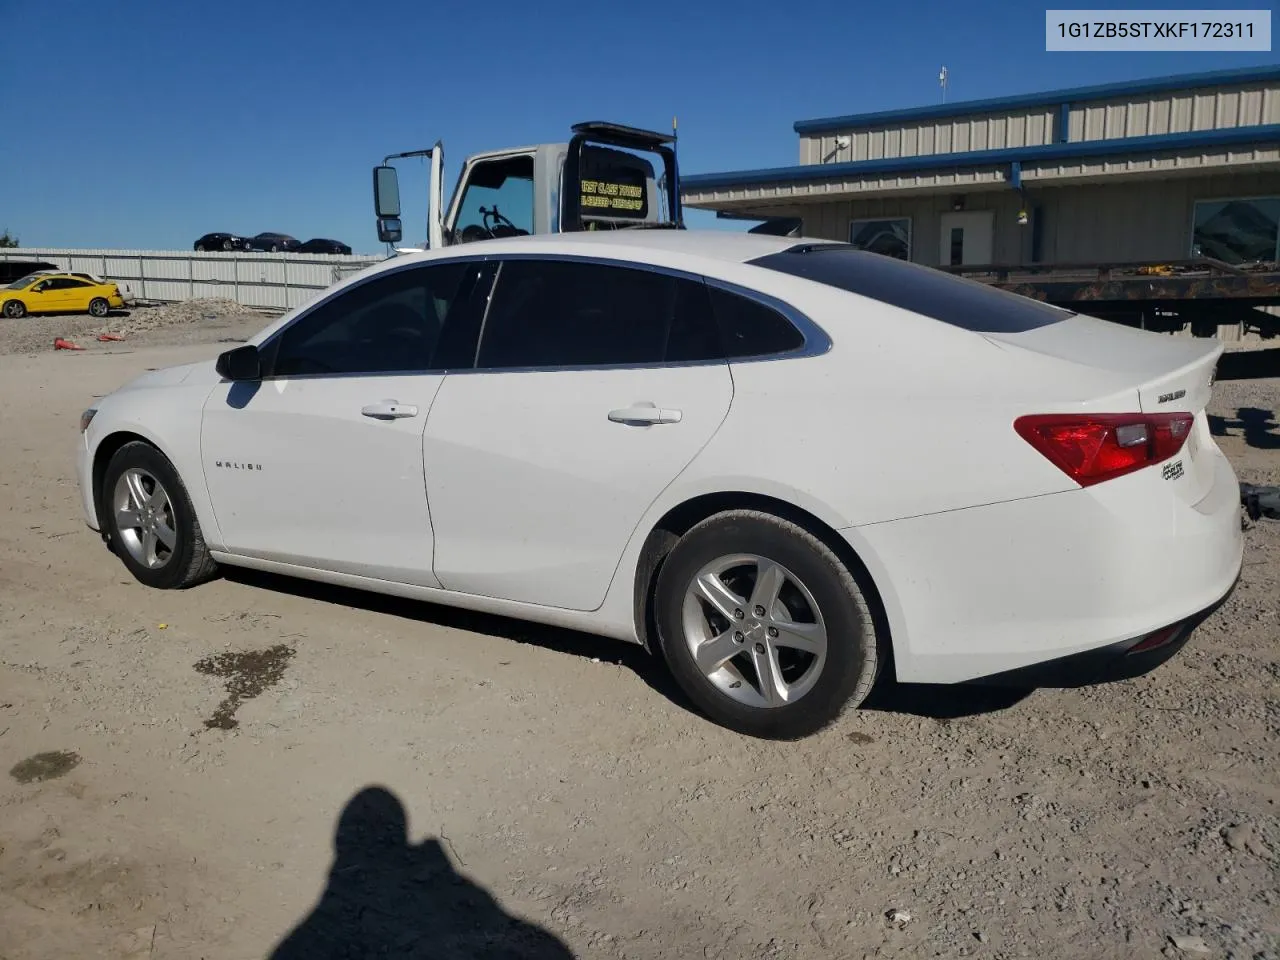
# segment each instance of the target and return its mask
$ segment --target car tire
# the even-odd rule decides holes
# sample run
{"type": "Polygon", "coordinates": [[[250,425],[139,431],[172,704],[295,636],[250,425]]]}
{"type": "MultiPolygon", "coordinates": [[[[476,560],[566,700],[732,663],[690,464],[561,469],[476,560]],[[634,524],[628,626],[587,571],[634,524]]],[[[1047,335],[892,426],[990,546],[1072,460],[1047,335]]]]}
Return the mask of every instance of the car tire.
{"type": "Polygon", "coordinates": [[[91,300],[88,307],[88,312],[93,316],[97,318],[102,318],[108,315],[110,308],[109,304],[107,300],[99,297],[91,300]]]}
{"type": "Polygon", "coordinates": [[[4,303],[2,310],[4,316],[11,319],[19,319],[25,316],[27,312],[25,305],[21,301],[11,300],[4,303]]]}
{"type": "Polygon", "coordinates": [[[663,562],[656,584],[654,612],[660,649],[677,683],[698,709],[715,722],[745,735],[791,741],[817,732],[866,699],[875,682],[880,665],[878,629],[862,586],[848,568],[824,542],[797,524],[757,510],[733,510],[720,513],[694,526],[679,540],[663,562]],[[762,683],[762,668],[773,683],[762,683]]]}
{"type": "Polygon", "coordinates": [[[229,240],[224,240],[222,244],[222,250],[226,252],[230,252],[233,248],[233,243],[229,240]]]}
{"type": "Polygon", "coordinates": [[[279,251],[279,246],[273,243],[270,247],[270,252],[275,253],[279,251]]]}
{"type": "Polygon", "coordinates": [[[186,489],[173,465],[158,449],[141,440],[123,445],[109,460],[98,497],[99,511],[109,546],[138,581],[156,589],[183,589],[212,578],[219,568],[206,547],[200,525],[186,489]],[[172,544],[167,543],[162,530],[169,530],[172,544]]]}
{"type": "Polygon", "coordinates": [[[199,243],[195,245],[194,250],[197,252],[205,252],[206,249],[204,245],[199,243]]]}

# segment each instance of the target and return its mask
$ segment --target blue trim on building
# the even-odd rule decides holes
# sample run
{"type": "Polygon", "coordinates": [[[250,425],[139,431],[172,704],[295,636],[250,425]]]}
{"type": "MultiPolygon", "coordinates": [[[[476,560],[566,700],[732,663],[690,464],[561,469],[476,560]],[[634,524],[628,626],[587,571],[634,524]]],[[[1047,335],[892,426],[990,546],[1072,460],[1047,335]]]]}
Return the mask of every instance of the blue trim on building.
{"type": "Polygon", "coordinates": [[[826,164],[811,164],[742,171],[681,176],[681,188],[713,189],[738,186],[807,182],[870,174],[915,172],[943,168],[961,168],[1120,155],[1131,153],[1151,153],[1168,150],[1280,142],[1280,123],[1191,133],[1121,138],[1106,140],[1048,144],[1013,148],[826,164]]]}
{"type": "Polygon", "coordinates": [[[1022,184],[1021,176],[1022,172],[1020,160],[1015,160],[1010,163],[1008,178],[1009,185],[1013,189],[1020,189],[1022,184]]]}
{"type": "Polygon", "coordinates": [[[1065,101],[1060,104],[1058,123],[1058,133],[1057,140],[1064,143],[1069,142],[1070,136],[1070,121],[1071,101],[1065,101]]]}
{"type": "Polygon", "coordinates": [[[1262,82],[1280,79],[1280,65],[1177,75],[981,100],[963,101],[903,109],[797,121],[792,128],[799,134],[806,135],[866,126],[891,124],[911,120],[923,120],[1038,106],[1053,107],[1071,101],[1096,100],[1218,85],[1262,82]]]}

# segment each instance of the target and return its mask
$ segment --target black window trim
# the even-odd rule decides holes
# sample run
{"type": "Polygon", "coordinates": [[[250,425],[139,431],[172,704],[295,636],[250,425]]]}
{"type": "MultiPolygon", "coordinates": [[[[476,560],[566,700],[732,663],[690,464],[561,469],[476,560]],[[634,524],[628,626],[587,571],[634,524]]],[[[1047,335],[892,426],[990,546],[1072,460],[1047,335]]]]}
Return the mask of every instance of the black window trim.
{"type": "Polygon", "coordinates": [[[448,256],[414,261],[383,270],[345,286],[309,304],[289,321],[256,345],[263,354],[273,347],[289,328],[333,300],[364,285],[403,271],[457,263],[497,263],[485,296],[484,310],[471,366],[395,371],[318,373],[299,375],[266,376],[264,380],[296,380],[427,375],[449,375],[568,372],[632,369],[661,369],[766,362],[817,357],[830,351],[833,343],[826,331],[799,309],[772,295],[728,281],[682,269],[618,258],[566,253],[469,253],[456,256],[448,256]],[[754,301],[779,313],[799,331],[802,341],[797,347],[784,351],[733,357],[684,361],[606,364],[509,367],[475,367],[493,296],[501,277],[503,262],[528,260],[580,263],[642,270],[705,284],[754,301]]]}

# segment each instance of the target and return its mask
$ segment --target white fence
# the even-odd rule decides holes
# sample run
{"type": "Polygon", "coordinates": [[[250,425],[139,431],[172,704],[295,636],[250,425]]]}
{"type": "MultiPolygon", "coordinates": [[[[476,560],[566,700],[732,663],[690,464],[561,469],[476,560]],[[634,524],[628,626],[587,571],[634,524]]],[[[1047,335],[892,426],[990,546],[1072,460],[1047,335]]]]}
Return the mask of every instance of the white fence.
{"type": "Polygon", "coordinates": [[[384,258],[366,255],[322,255],[289,253],[203,252],[94,249],[0,248],[0,260],[37,260],[55,264],[61,270],[89,272],[118,283],[127,300],[176,301],[207,297],[232,299],[247,306],[286,310],[306,302],[342,278],[384,258]]]}

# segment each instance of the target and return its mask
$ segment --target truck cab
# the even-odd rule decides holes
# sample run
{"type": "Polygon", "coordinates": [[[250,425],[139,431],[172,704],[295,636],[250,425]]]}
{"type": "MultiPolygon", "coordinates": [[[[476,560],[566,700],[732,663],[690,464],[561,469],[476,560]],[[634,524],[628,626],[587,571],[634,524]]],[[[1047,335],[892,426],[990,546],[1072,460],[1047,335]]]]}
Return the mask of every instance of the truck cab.
{"type": "Polygon", "coordinates": [[[402,237],[398,177],[392,159],[413,156],[429,157],[427,249],[518,235],[624,228],[683,228],[679,199],[674,136],[611,123],[591,122],[575,125],[570,141],[513,148],[474,154],[466,159],[450,201],[443,201],[443,145],[438,142],[430,149],[390,155],[373,170],[374,201],[379,241],[394,244],[402,237]],[[653,161],[660,161],[661,175],[653,161]]]}

